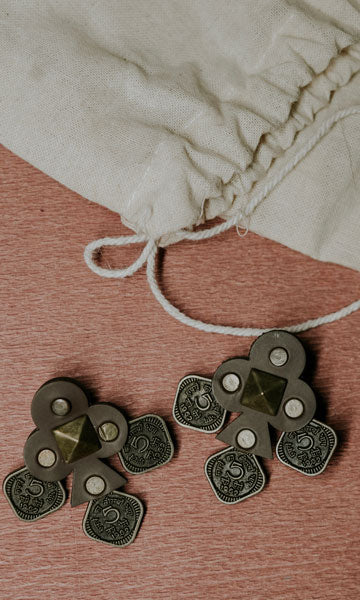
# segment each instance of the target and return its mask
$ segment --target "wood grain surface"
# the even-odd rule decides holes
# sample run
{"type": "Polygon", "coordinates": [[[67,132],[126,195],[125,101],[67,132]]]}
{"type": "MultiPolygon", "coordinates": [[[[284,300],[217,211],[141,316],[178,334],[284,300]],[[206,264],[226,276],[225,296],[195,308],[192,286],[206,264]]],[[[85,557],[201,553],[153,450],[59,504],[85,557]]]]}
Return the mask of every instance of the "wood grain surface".
{"type": "MultiPolygon", "coordinates": [[[[103,280],[88,270],[82,256],[85,243],[102,236],[128,233],[116,214],[81,198],[2,148],[0,153],[1,317],[1,417],[0,422],[1,478],[23,464],[22,451],[25,440],[33,426],[29,410],[33,394],[44,381],[55,376],[76,377],[88,387],[99,401],[115,402],[132,418],[153,411],[166,419],[176,442],[176,455],[170,464],[143,475],[129,475],[125,491],[136,495],[146,504],[146,514],[135,544],[122,550],[89,541],[81,527],[85,505],[70,509],[69,502],[59,511],[31,525],[15,518],[4,496],[0,495],[1,553],[0,599],[9,600],[86,600],[90,598],[135,600],[176,599],[197,600],[357,600],[360,596],[359,558],[360,346],[360,313],[301,335],[310,357],[306,377],[317,393],[319,404],[318,416],[332,426],[339,434],[339,447],[324,474],[310,479],[284,466],[277,460],[262,460],[268,483],[260,494],[232,507],[221,504],[215,497],[203,473],[206,458],[224,447],[214,436],[177,427],[172,418],[172,403],[179,379],[190,372],[210,376],[223,359],[236,355],[247,354],[252,340],[201,333],[172,320],[155,301],[148,289],[144,269],[127,281],[103,280]]],[[[280,326],[329,312],[359,297],[359,274],[334,265],[320,263],[251,233],[241,240],[233,230],[219,237],[199,243],[183,242],[164,251],[161,262],[161,284],[169,299],[192,316],[226,325],[280,326]]],[[[137,247],[103,253],[104,264],[121,266],[136,257],[137,247]]],[[[122,471],[119,461],[112,461],[122,471]]]]}

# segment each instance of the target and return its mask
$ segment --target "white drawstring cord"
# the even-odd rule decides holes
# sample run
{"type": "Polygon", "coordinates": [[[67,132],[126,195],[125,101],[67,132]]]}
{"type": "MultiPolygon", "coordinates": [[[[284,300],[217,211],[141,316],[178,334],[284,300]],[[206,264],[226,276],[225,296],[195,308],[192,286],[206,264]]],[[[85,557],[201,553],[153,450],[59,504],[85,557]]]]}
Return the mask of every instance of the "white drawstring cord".
{"type": "MultiPolygon", "coordinates": [[[[254,328],[236,327],[217,325],[203,322],[192,318],[183,313],[169,302],[162,293],[159,287],[155,274],[157,249],[155,248],[149,255],[147,263],[147,277],[150,288],[155,298],[167,313],[182,323],[189,326],[205,332],[243,337],[258,336],[279,326],[268,328],[254,328]]],[[[360,309],[360,299],[351,304],[335,312],[297,324],[289,326],[281,326],[281,329],[291,332],[296,333],[308,330],[324,324],[333,322],[343,318],[360,309]]]]}
{"type": "MultiPolygon", "coordinates": [[[[172,305],[161,292],[156,277],[156,257],[158,249],[157,241],[142,234],[129,236],[121,236],[117,238],[105,238],[94,241],[87,245],[84,252],[84,259],[89,268],[99,276],[111,278],[124,278],[132,275],[147,262],[147,277],[150,288],[154,296],[167,313],[182,323],[205,332],[246,337],[260,335],[273,328],[251,328],[224,326],[207,323],[191,318],[172,305]],[[105,246],[123,246],[143,242],[147,242],[140,255],[130,266],[122,269],[105,269],[95,264],[93,258],[93,252],[105,246]]],[[[263,190],[254,196],[246,207],[243,214],[238,213],[226,221],[211,228],[193,232],[182,230],[178,232],[178,240],[199,240],[208,239],[224,232],[232,227],[237,227],[243,217],[248,218],[259,204],[295,167],[329,131],[334,124],[345,117],[356,114],[360,114],[360,106],[355,106],[337,112],[322,124],[317,132],[275,176],[271,178],[263,190]]],[[[282,329],[295,333],[304,331],[339,320],[360,309],[360,300],[357,300],[335,312],[297,324],[283,327],[282,329]]]]}

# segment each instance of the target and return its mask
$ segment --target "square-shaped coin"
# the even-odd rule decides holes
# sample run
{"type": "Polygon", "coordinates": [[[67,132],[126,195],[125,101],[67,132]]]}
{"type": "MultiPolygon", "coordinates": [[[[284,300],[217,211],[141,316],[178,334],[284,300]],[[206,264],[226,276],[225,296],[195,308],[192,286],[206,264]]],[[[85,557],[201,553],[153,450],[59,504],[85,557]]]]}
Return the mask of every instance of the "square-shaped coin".
{"type": "Polygon", "coordinates": [[[332,428],[314,419],[302,428],[296,431],[290,432],[284,432],[279,439],[276,449],[277,456],[282,463],[308,476],[314,476],[322,473],[325,469],[334,451],[337,444],[337,437],[332,428]]]}
{"type": "Polygon", "coordinates": [[[200,430],[206,433],[213,433],[219,431],[225,422],[226,410],[216,401],[212,391],[212,380],[195,375],[191,375],[182,379],[179,384],[177,391],[173,408],[173,415],[178,424],[196,430],[200,430]]]}
{"type": "Polygon", "coordinates": [[[66,493],[64,488],[61,483],[57,481],[51,482],[43,481],[32,476],[27,468],[25,467],[9,474],[5,479],[3,485],[4,493],[11,507],[19,519],[27,522],[31,521],[35,521],[59,509],[64,505],[66,498],[66,493]]]}
{"type": "Polygon", "coordinates": [[[233,448],[227,448],[209,457],[205,464],[205,474],[217,498],[222,502],[226,504],[235,504],[260,492],[263,488],[265,484],[265,476],[256,457],[251,454],[245,454],[233,448]]]}
{"type": "Polygon", "coordinates": [[[170,461],[174,452],[174,447],[167,427],[164,420],[159,416],[152,414],[148,414],[140,417],[129,422],[128,436],[125,445],[119,453],[119,456],[124,467],[129,473],[135,474],[147,472],[163,465],[170,461]]]}
{"type": "Polygon", "coordinates": [[[83,521],[83,529],[85,534],[92,539],[107,544],[119,547],[125,547],[132,543],[135,539],[140,526],[144,511],[143,506],[139,499],[126,493],[113,491],[97,500],[94,500],[89,503],[83,521]]]}

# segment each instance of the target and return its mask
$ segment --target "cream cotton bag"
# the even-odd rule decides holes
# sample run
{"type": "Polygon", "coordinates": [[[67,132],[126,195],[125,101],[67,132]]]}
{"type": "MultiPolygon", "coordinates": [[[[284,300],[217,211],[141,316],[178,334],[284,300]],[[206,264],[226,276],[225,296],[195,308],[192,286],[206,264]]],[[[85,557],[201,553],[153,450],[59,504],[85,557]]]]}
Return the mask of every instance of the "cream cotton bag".
{"type": "Polygon", "coordinates": [[[225,220],[225,226],[239,224],[320,260],[331,261],[360,270],[360,0],[15,0],[0,0],[1,141],[12,151],[78,193],[117,212],[138,235],[129,241],[150,241],[134,267],[138,268],[153,251],[153,244],[166,245],[187,237],[194,226],[218,216],[225,220]]]}

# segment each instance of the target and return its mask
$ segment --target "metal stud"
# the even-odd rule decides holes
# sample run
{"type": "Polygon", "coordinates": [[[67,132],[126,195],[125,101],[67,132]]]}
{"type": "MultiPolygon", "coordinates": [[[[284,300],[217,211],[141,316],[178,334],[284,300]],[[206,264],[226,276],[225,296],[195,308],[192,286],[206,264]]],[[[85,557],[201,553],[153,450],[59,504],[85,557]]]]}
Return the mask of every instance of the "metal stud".
{"type": "Polygon", "coordinates": [[[105,481],[99,476],[94,475],[94,476],[89,477],[86,481],[85,486],[87,492],[92,495],[97,496],[103,493],[105,489],[105,481]]]}
{"type": "Polygon", "coordinates": [[[98,432],[100,438],[104,441],[113,441],[117,438],[119,434],[119,430],[116,424],[111,422],[105,422],[99,427],[98,432]]]}
{"type": "Polygon", "coordinates": [[[37,457],[38,463],[43,467],[49,468],[55,464],[56,460],[56,455],[54,451],[50,449],[44,449],[39,452],[39,453],[37,457]]]}
{"type": "Polygon", "coordinates": [[[300,399],[294,398],[290,398],[285,404],[284,409],[287,416],[294,419],[299,417],[303,414],[304,410],[304,406],[300,399]]]}
{"type": "Polygon", "coordinates": [[[63,398],[57,398],[52,402],[51,407],[52,412],[58,416],[64,416],[69,413],[71,409],[71,405],[69,401],[63,398]]]}
{"type": "Polygon", "coordinates": [[[247,449],[247,450],[252,448],[256,443],[256,437],[253,431],[249,429],[243,429],[238,433],[237,438],[237,442],[240,448],[247,449]]]}
{"type": "Polygon", "coordinates": [[[224,389],[228,392],[234,392],[239,389],[240,385],[240,380],[238,376],[234,373],[228,373],[223,377],[222,381],[222,385],[224,389]]]}
{"type": "Polygon", "coordinates": [[[284,348],[280,347],[275,347],[270,353],[269,358],[271,363],[275,366],[280,367],[285,365],[288,360],[288,354],[286,350],[284,348]]]}

